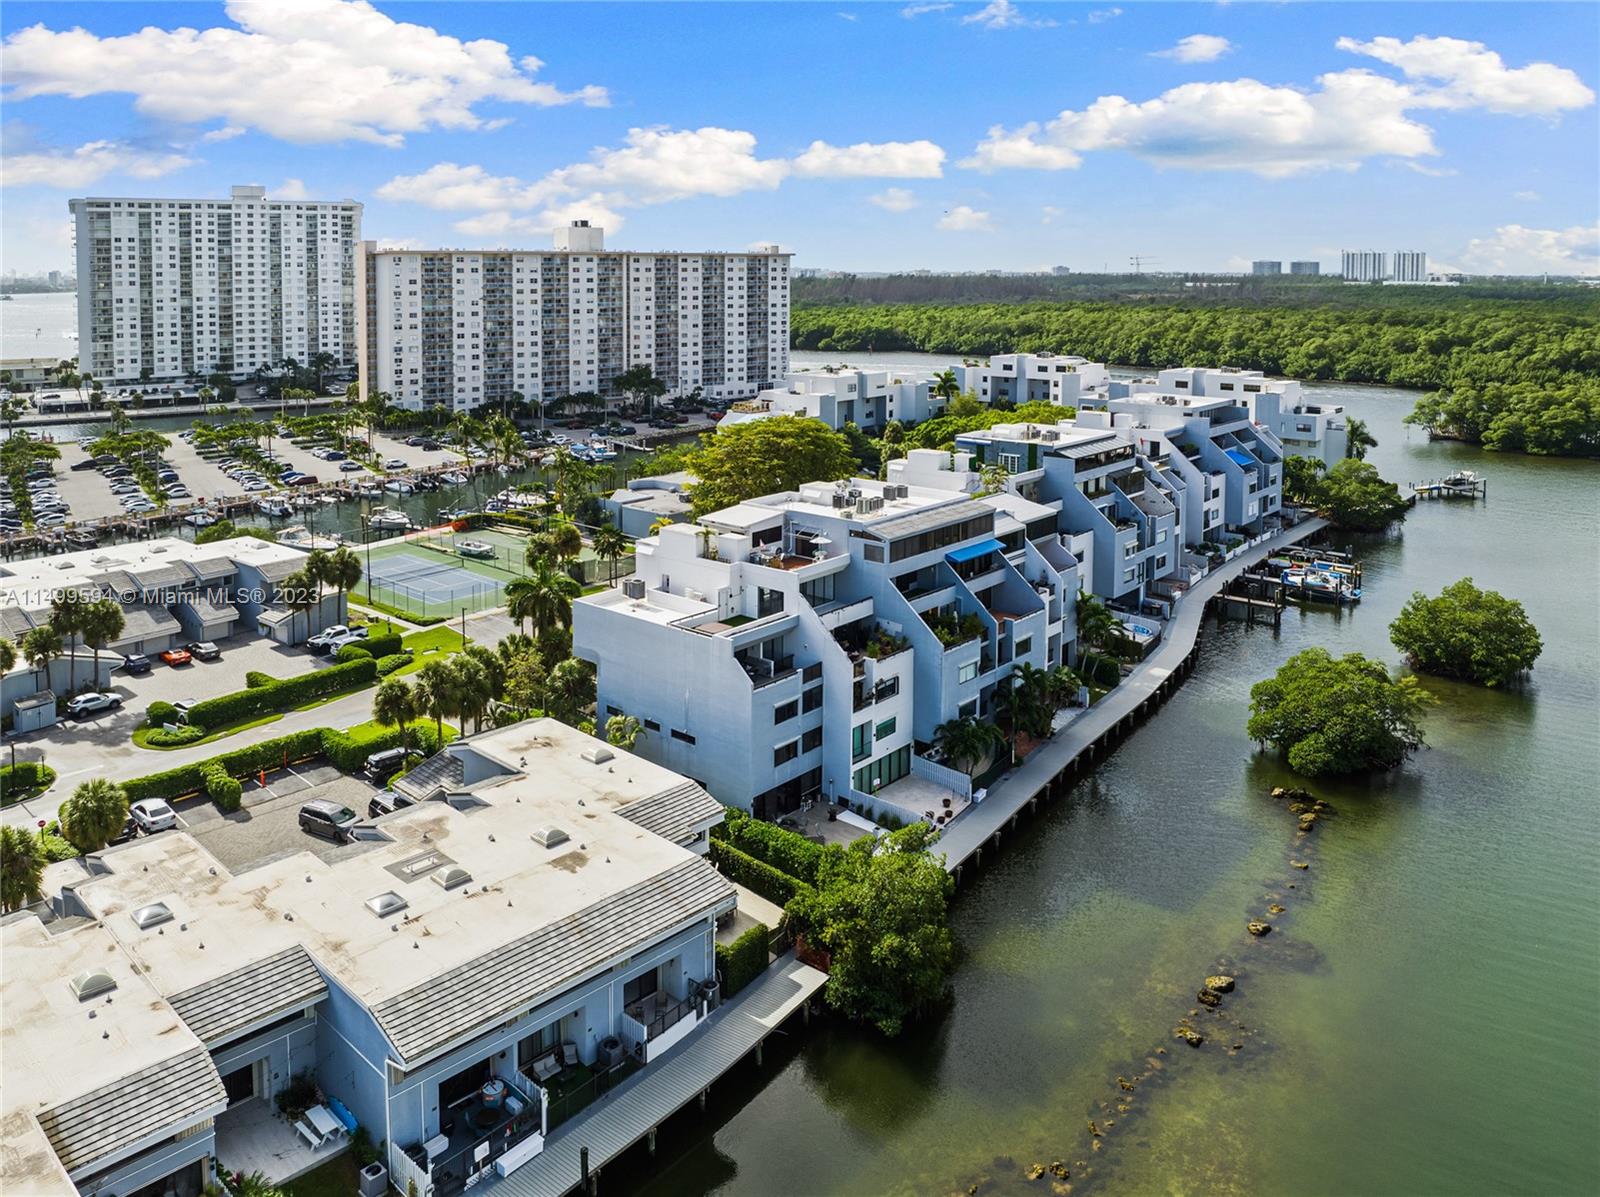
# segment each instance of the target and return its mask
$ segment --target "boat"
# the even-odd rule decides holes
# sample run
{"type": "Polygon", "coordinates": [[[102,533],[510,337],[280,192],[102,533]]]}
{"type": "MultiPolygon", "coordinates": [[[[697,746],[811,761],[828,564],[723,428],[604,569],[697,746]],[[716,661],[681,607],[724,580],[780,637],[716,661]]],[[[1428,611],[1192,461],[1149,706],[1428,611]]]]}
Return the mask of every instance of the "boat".
{"type": "Polygon", "coordinates": [[[338,495],[331,493],[324,493],[317,496],[318,500],[321,504],[328,505],[336,504],[341,501],[338,495]]]}
{"type": "Polygon", "coordinates": [[[411,519],[403,512],[389,507],[377,507],[370,512],[368,518],[369,526],[375,530],[409,530],[412,526],[411,519]]]}
{"type": "Polygon", "coordinates": [[[457,471],[450,471],[438,475],[438,481],[442,483],[454,486],[466,485],[469,480],[466,475],[457,471]]]}
{"type": "Polygon", "coordinates": [[[363,497],[379,497],[382,493],[382,486],[375,480],[363,480],[352,485],[353,494],[363,497]]]}
{"type": "Polygon", "coordinates": [[[295,525],[282,530],[277,537],[277,542],[298,549],[311,550],[320,549],[330,551],[338,548],[344,541],[336,534],[313,534],[303,525],[295,525]]]}
{"type": "Polygon", "coordinates": [[[485,542],[468,539],[456,541],[456,548],[459,555],[466,558],[493,559],[496,555],[496,550],[494,546],[485,542]]]}
{"type": "Polygon", "coordinates": [[[295,509],[304,511],[315,508],[318,504],[315,497],[307,495],[299,495],[289,500],[291,504],[295,509]]]}
{"type": "Polygon", "coordinates": [[[512,488],[506,488],[496,494],[494,500],[507,510],[529,509],[541,507],[545,501],[545,497],[541,492],[521,493],[512,488]]]}
{"type": "Polygon", "coordinates": [[[292,509],[286,500],[275,497],[266,497],[257,501],[257,508],[261,513],[273,518],[288,518],[292,513],[292,509]]]}
{"type": "Polygon", "coordinates": [[[184,523],[192,527],[201,528],[212,526],[217,522],[217,518],[208,511],[200,510],[191,513],[184,517],[184,523]]]}
{"type": "Polygon", "coordinates": [[[73,530],[66,532],[65,537],[66,542],[79,548],[92,548],[97,546],[98,538],[94,533],[86,530],[73,530]]]}
{"type": "Polygon", "coordinates": [[[382,490],[402,495],[409,495],[414,493],[415,489],[410,482],[399,478],[391,478],[382,483],[382,490]]]}

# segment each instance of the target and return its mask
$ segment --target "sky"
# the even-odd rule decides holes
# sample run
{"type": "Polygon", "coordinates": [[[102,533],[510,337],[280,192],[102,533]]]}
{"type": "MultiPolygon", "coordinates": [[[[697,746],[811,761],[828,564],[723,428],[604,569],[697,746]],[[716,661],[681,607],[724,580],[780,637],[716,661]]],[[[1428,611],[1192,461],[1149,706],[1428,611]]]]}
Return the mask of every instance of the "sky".
{"type": "Polygon", "coordinates": [[[553,226],[579,217],[604,226],[611,248],[732,250],[774,241],[795,252],[797,268],[860,270],[1102,269],[1245,270],[1253,259],[1313,259],[1336,271],[1341,249],[1425,250],[1432,268],[1488,273],[1600,274],[1600,4],[1035,3],[1027,0],[776,3],[366,3],[359,0],[230,0],[226,3],[6,3],[0,10],[0,268],[27,273],[73,265],[67,199],[77,196],[225,197],[231,184],[264,184],[270,197],[361,200],[364,236],[392,246],[546,247],[553,226]]]}

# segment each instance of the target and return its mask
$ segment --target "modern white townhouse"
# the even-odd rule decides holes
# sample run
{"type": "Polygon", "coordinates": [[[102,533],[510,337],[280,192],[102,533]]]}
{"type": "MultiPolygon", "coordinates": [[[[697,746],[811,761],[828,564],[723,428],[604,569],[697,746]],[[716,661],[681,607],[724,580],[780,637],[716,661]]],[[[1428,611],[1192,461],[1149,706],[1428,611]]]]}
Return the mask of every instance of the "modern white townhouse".
{"type": "Polygon", "coordinates": [[[517,395],[542,403],[585,392],[618,398],[615,378],[634,367],[648,367],[674,397],[697,393],[710,399],[748,399],[784,376],[789,360],[790,255],[774,244],[739,253],[634,252],[605,249],[603,229],[578,221],[555,231],[553,250],[396,250],[364,242],[358,270],[365,292],[356,332],[362,392],[386,392],[398,406],[418,410],[438,404],[455,411],[502,403],[517,395]]]}
{"type": "Polygon", "coordinates": [[[1348,455],[1347,419],[1342,405],[1308,401],[1298,380],[1269,378],[1261,372],[1228,367],[1218,368],[1181,367],[1161,370],[1156,377],[1110,384],[1107,397],[1112,399],[1145,394],[1190,396],[1226,400],[1236,405],[1243,405],[1254,423],[1278,438],[1284,455],[1313,457],[1330,468],[1348,455]]]}
{"type": "Polygon", "coordinates": [[[1074,407],[1105,392],[1110,380],[1109,371],[1105,365],[1081,357],[1048,353],[1012,353],[992,355],[987,365],[967,367],[958,372],[964,390],[970,390],[982,402],[988,404],[1005,400],[1017,405],[1034,402],[1048,402],[1059,406],[1074,407]]]}
{"type": "Polygon", "coordinates": [[[80,369],[108,383],[179,380],[219,372],[238,379],[291,357],[304,364],[325,351],[341,366],[355,363],[360,281],[355,262],[363,205],[354,201],[269,200],[262,186],[234,186],[228,199],[81,198],[69,200],[76,235],[80,369]]]}
{"type": "Polygon", "coordinates": [[[235,875],[183,830],[148,837],[46,870],[46,899],[4,919],[0,1035],[0,1187],[7,1193],[95,1197],[199,1197],[212,1163],[281,1178],[321,1162],[314,1148],[359,1126],[383,1149],[389,1182],[399,1191],[448,1197],[537,1163],[548,1134],[634,1070],[674,1066],[661,1054],[698,1033],[719,1002],[714,949],[715,922],[735,909],[736,891],[700,856],[724,808],[690,781],[551,720],[532,720],[457,742],[406,777],[415,804],[359,826],[354,842],[334,854],[302,851],[235,875]],[[277,1117],[275,1098],[314,1081],[318,1103],[297,1128],[277,1117]]]}
{"type": "Polygon", "coordinates": [[[859,480],[811,483],[665,528],[636,544],[636,573],[617,587],[584,597],[574,604],[574,651],[598,666],[598,703],[603,719],[626,713],[644,723],[638,753],[699,781],[719,799],[772,819],[817,796],[867,805],[897,803],[896,785],[911,777],[945,785],[953,774],[927,755],[937,725],[964,716],[989,717],[995,690],[1024,662],[1043,669],[1072,659],[1078,562],[1053,532],[1050,510],[1030,504],[1018,518],[1009,502],[976,502],[964,489],[859,480]]]}
{"type": "MultiPolygon", "coordinates": [[[[125,617],[123,633],[99,652],[99,675],[94,677],[94,652],[74,636],[65,641],[69,652],[38,671],[21,658],[0,680],[0,714],[12,714],[17,703],[47,691],[63,694],[75,678],[80,685],[107,686],[109,673],[130,653],[155,654],[189,640],[219,640],[250,629],[283,644],[300,643],[315,630],[344,621],[348,605],[344,594],[330,589],[311,608],[293,609],[283,602],[282,582],[305,564],[306,552],[245,535],[203,545],[172,537],[125,543],[41,558],[18,559],[0,563],[0,634],[18,644],[30,629],[49,622],[53,597],[68,590],[117,600],[125,617]]],[[[44,713],[54,722],[54,702],[44,713]]]]}

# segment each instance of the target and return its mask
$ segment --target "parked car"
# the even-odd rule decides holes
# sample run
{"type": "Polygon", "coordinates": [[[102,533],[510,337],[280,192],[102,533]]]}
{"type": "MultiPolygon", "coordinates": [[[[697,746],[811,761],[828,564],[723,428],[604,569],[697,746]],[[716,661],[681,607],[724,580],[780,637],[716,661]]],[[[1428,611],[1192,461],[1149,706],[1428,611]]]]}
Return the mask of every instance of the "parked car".
{"type": "Polygon", "coordinates": [[[173,667],[190,664],[192,659],[190,654],[186,649],[177,648],[162,651],[159,655],[163,662],[173,667]]]}
{"type": "Polygon", "coordinates": [[[368,818],[377,818],[408,806],[413,805],[413,800],[392,790],[385,790],[374,795],[369,802],[368,811],[368,818]]]}
{"type": "Polygon", "coordinates": [[[383,468],[387,470],[400,470],[407,469],[408,465],[403,459],[395,458],[389,458],[383,464],[383,468]]]}
{"type": "Polygon", "coordinates": [[[90,715],[119,708],[122,704],[121,697],[112,693],[98,692],[90,692],[75,696],[67,702],[67,714],[74,719],[81,719],[90,715]]]}
{"type": "Polygon", "coordinates": [[[328,640],[325,649],[316,650],[320,653],[325,652],[331,655],[336,655],[345,645],[360,644],[367,639],[366,628],[359,628],[328,640]]]}
{"type": "Polygon", "coordinates": [[[329,646],[333,641],[350,633],[350,628],[342,624],[334,624],[307,639],[304,645],[320,656],[327,651],[329,646]]]}
{"type": "Polygon", "coordinates": [[[124,670],[131,675],[142,675],[150,673],[152,668],[152,663],[148,655],[137,653],[126,655],[123,665],[124,670]]]}
{"type": "Polygon", "coordinates": [[[129,809],[129,815],[143,833],[150,834],[164,830],[175,828],[177,824],[177,814],[165,801],[158,799],[148,799],[133,803],[129,809]]]}
{"type": "Polygon", "coordinates": [[[340,470],[344,472],[352,472],[362,469],[361,465],[355,461],[347,460],[343,460],[339,466],[340,470]]]}
{"type": "Polygon", "coordinates": [[[185,650],[190,653],[193,657],[203,661],[219,660],[222,654],[220,649],[214,642],[190,642],[184,646],[185,650]]]}
{"type": "Polygon", "coordinates": [[[139,823],[129,815],[120,831],[110,839],[109,844],[114,845],[125,843],[136,837],[139,832],[139,823]]]}
{"type": "Polygon", "coordinates": [[[367,780],[375,784],[384,784],[392,776],[403,768],[409,754],[405,747],[397,747],[370,754],[365,763],[363,773],[367,780]]]}
{"type": "Polygon", "coordinates": [[[349,837],[350,831],[359,818],[355,811],[334,802],[323,800],[314,800],[303,805],[298,812],[298,825],[308,833],[325,837],[340,843],[349,837]]]}

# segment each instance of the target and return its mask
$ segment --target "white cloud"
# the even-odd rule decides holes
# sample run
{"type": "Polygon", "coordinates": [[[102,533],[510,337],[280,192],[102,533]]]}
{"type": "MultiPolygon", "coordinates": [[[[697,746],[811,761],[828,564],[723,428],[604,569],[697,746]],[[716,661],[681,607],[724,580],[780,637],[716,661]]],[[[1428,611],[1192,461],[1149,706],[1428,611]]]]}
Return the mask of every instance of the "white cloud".
{"type": "Polygon", "coordinates": [[[1055,26],[1057,21],[1047,18],[1028,18],[1009,0],[991,0],[984,8],[961,18],[961,24],[976,24],[988,30],[1000,30],[1016,28],[1042,28],[1055,26]]]}
{"type": "Polygon", "coordinates": [[[1538,192],[1530,190],[1520,190],[1513,193],[1513,198],[1521,201],[1530,202],[1536,202],[1541,198],[1538,192]]]}
{"type": "Polygon", "coordinates": [[[840,19],[849,22],[856,22],[859,18],[857,14],[843,11],[835,13],[840,19]]]}
{"type": "Polygon", "coordinates": [[[203,143],[214,143],[229,140],[243,135],[248,131],[242,127],[228,125],[217,129],[206,132],[198,140],[203,143]]]}
{"type": "Polygon", "coordinates": [[[1051,224],[1065,214],[1063,209],[1059,207],[1051,205],[1043,205],[1040,210],[1040,222],[1043,224],[1051,224]]]}
{"type": "Polygon", "coordinates": [[[151,151],[112,141],[93,141],[70,150],[54,149],[5,154],[3,182],[6,187],[35,185],[74,190],[85,188],[108,176],[119,176],[137,179],[154,179],[194,164],[195,160],[180,153],[151,151]]]}
{"type": "Polygon", "coordinates": [[[947,11],[954,7],[953,2],[934,2],[930,3],[912,3],[901,9],[899,14],[906,19],[913,19],[922,15],[947,11]]]}
{"type": "Polygon", "coordinates": [[[300,201],[309,199],[310,195],[303,181],[298,178],[288,178],[275,189],[270,190],[268,194],[275,200],[300,201]]]}
{"type": "Polygon", "coordinates": [[[918,206],[918,200],[910,190],[903,188],[891,187],[880,193],[867,197],[869,202],[889,212],[902,213],[918,206]]]}
{"type": "Polygon", "coordinates": [[[793,171],[797,176],[833,177],[935,178],[941,176],[946,151],[931,141],[863,143],[839,147],[817,140],[793,160],[793,171]]]}
{"type": "Polygon", "coordinates": [[[1496,113],[1518,115],[1554,115],[1564,110],[1587,107],[1596,97],[1573,71],[1547,63],[1534,63],[1518,69],[1507,68],[1500,55],[1480,43],[1453,38],[1416,36],[1404,43],[1392,37],[1380,37],[1366,43],[1344,36],[1335,43],[1339,49],[1377,59],[1401,70],[1408,79],[1439,83],[1419,92],[1419,106],[1446,108],[1479,108],[1496,113]]]}
{"type": "Polygon", "coordinates": [[[1548,115],[1592,102],[1593,94],[1570,71],[1544,63],[1513,70],[1482,45],[1445,38],[1414,38],[1409,44],[1383,38],[1367,44],[1341,39],[1338,46],[1398,65],[1406,79],[1394,79],[1360,68],[1324,74],[1313,89],[1273,85],[1250,79],[1183,85],[1140,103],[1116,95],[1100,97],[1081,110],[1064,110],[1048,122],[1032,121],[1013,128],[995,125],[961,166],[984,171],[1007,168],[1059,170],[1078,167],[1085,152],[1121,150],[1159,166],[1207,170],[1241,170],[1273,178],[1322,169],[1354,169],[1373,156],[1399,159],[1422,173],[1440,173],[1419,161],[1439,155],[1431,129],[1410,114],[1433,109],[1475,107],[1498,113],[1548,115]]]}
{"type": "Polygon", "coordinates": [[[731,196],[750,190],[772,190],[779,185],[790,169],[785,159],[760,159],[755,155],[756,137],[749,132],[708,126],[695,130],[674,130],[663,128],[630,128],[623,148],[595,148],[588,161],[553,170],[529,190],[540,201],[590,191],[616,193],[621,203],[650,204],[702,195],[731,196]]]}
{"type": "Polygon", "coordinates": [[[606,91],[594,85],[567,92],[534,78],[543,63],[529,55],[514,62],[506,44],[486,39],[462,41],[425,26],[397,21],[362,0],[229,0],[225,9],[235,27],[161,29],[149,26],[127,35],[99,37],[80,28],[54,32],[40,23],[13,33],[4,42],[2,66],[12,101],[50,94],[78,98],[111,93],[131,93],[137,111],[157,119],[182,122],[225,121],[212,137],[252,128],[289,142],[317,143],[357,140],[398,147],[407,134],[435,129],[470,130],[489,127],[475,107],[488,102],[544,106],[574,103],[605,105],[606,91]]]}
{"type": "Polygon", "coordinates": [[[1600,222],[1558,230],[1528,228],[1515,224],[1499,226],[1491,236],[1471,240],[1461,257],[1461,267],[1470,272],[1500,274],[1532,274],[1545,272],[1576,275],[1600,275],[1600,222]]]}
{"type": "Polygon", "coordinates": [[[1183,63],[1203,63],[1215,61],[1231,51],[1235,47],[1227,38],[1208,34],[1193,34],[1180,39],[1173,47],[1166,50],[1155,52],[1153,56],[1167,58],[1183,63]]]}
{"type": "Polygon", "coordinates": [[[1100,24],[1120,16],[1123,11],[1119,6],[1106,9],[1090,11],[1085,19],[1091,24],[1100,24]]]}
{"type": "Polygon", "coordinates": [[[937,228],[947,231],[993,231],[989,212],[976,210],[966,205],[959,205],[945,212],[937,222],[937,228]]]}
{"type": "Polygon", "coordinates": [[[492,176],[480,166],[445,162],[436,164],[418,175],[395,177],[377,189],[376,194],[381,199],[419,203],[439,210],[467,210],[511,207],[521,204],[526,185],[516,178],[492,176]]]}

